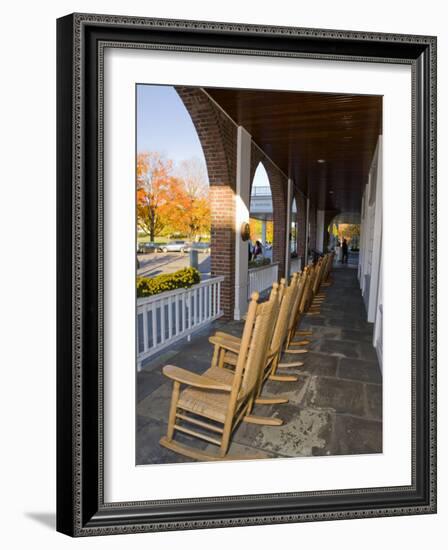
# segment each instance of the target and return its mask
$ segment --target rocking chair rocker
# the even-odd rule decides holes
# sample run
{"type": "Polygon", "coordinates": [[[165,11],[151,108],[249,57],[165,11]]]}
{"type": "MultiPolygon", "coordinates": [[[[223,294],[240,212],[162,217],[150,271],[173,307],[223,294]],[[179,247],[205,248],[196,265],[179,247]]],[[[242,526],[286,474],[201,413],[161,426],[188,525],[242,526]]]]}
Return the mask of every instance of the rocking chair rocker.
{"type": "Polygon", "coordinates": [[[197,460],[215,460],[256,458],[252,456],[227,456],[232,434],[241,421],[269,426],[278,426],[282,424],[281,419],[257,416],[252,414],[261,371],[266,363],[273,314],[278,306],[278,289],[274,289],[274,295],[272,299],[262,304],[258,304],[258,293],[253,293],[249,307],[234,373],[213,366],[200,376],[184,369],[168,365],[163,368],[163,374],[173,381],[173,388],[168,421],[167,435],[160,440],[161,445],[173,451],[197,460]],[[220,448],[217,453],[211,453],[182,444],[174,439],[175,432],[181,432],[216,445],[220,448]],[[180,391],[181,385],[186,385],[185,389],[180,391]],[[199,428],[193,430],[189,425],[199,428]]]}

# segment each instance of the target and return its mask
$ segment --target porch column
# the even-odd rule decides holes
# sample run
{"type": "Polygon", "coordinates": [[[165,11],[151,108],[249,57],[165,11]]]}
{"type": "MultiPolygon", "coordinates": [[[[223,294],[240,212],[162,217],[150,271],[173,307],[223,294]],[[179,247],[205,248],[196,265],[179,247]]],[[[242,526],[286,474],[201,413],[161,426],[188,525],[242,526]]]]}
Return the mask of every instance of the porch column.
{"type": "Polygon", "coordinates": [[[316,250],[322,253],[324,252],[324,237],[325,227],[325,210],[317,210],[316,219],[316,250]]]}
{"type": "Polygon", "coordinates": [[[304,264],[305,267],[308,263],[309,247],[309,235],[310,223],[309,219],[310,213],[310,201],[308,197],[306,200],[306,217],[305,238],[305,243],[304,264]]]}
{"type": "Polygon", "coordinates": [[[285,277],[288,282],[290,273],[290,244],[291,222],[292,196],[292,191],[293,183],[292,179],[288,178],[287,188],[286,221],[286,236],[285,259],[285,277]]]}
{"type": "Polygon", "coordinates": [[[237,132],[237,164],[236,193],[235,200],[236,204],[235,221],[235,293],[234,320],[241,320],[247,311],[248,301],[248,242],[242,240],[241,229],[244,223],[249,223],[250,199],[250,180],[251,158],[251,135],[240,125],[237,132]]]}
{"type": "Polygon", "coordinates": [[[368,309],[368,322],[374,322],[377,314],[378,296],[381,273],[382,237],[382,218],[383,214],[382,201],[382,136],[379,136],[374,160],[373,175],[375,182],[374,225],[372,229],[373,237],[372,250],[370,287],[368,309]]]}

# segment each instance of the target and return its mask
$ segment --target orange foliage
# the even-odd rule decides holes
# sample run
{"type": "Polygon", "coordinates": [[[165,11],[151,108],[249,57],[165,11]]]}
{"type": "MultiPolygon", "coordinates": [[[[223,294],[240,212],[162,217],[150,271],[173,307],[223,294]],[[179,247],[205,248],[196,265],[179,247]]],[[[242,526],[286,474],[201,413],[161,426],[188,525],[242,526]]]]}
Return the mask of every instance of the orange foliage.
{"type": "Polygon", "coordinates": [[[163,159],[159,153],[151,152],[138,154],[137,161],[137,215],[139,228],[150,236],[151,241],[162,232],[169,222],[167,215],[167,211],[175,198],[175,184],[171,175],[172,163],[163,159]]]}
{"type": "MultiPolygon", "coordinates": [[[[254,218],[250,218],[249,220],[251,240],[254,242],[257,240],[262,240],[262,221],[254,218]]],[[[273,240],[273,221],[266,221],[266,241],[272,244],[273,240]]]]}
{"type": "Polygon", "coordinates": [[[191,174],[186,174],[185,179],[179,174],[176,178],[172,173],[172,162],[164,159],[158,152],[147,152],[137,154],[137,215],[139,228],[150,236],[152,242],[156,236],[168,231],[187,234],[192,240],[200,233],[210,231],[211,218],[208,195],[208,188],[201,182],[193,182],[191,174]]]}

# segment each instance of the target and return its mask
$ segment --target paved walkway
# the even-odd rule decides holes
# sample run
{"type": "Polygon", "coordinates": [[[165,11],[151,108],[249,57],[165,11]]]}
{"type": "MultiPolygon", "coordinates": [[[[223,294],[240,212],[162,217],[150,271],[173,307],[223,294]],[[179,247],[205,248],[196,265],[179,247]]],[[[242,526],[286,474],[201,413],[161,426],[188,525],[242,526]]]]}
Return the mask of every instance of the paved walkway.
{"type": "MultiPolygon", "coordinates": [[[[284,395],[290,399],[288,404],[256,407],[255,414],[278,416],[285,420],[282,427],[264,427],[242,423],[234,433],[229,454],[254,454],[254,449],[267,458],[372,453],[382,453],[382,378],[372,340],[373,325],[368,323],[354,267],[340,266],[333,270],[334,284],[326,290],[327,296],[321,308],[321,315],[305,319],[301,327],[313,329],[312,343],[308,347],[309,353],[302,356],[305,366],[295,369],[288,369],[288,373],[296,373],[300,379],[294,383],[267,382],[263,391],[263,395],[284,395]]],[[[166,363],[177,365],[198,373],[204,372],[210,365],[212,347],[208,342],[208,335],[216,330],[224,330],[237,334],[241,334],[242,324],[238,322],[217,322],[187,343],[179,343],[155,359],[137,375],[137,419],[136,464],[184,462],[190,460],[160,446],[158,442],[161,436],[166,434],[167,420],[172,385],[160,372],[166,363]]],[[[176,433],[179,441],[187,442],[204,450],[209,445],[176,433]]],[[[291,361],[298,357],[290,356],[291,361]]]]}
{"type": "MultiPolygon", "coordinates": [[[[162,253],[138,254],[139,267],[137,271],[138,276],[150,277],[154,277],[162,274],[171,273],[190,266],[190,257],[188,253],[174,252],[170,252],[162,253]]],[[[203,280],[207,279],[210,273],[211,265],[211,259],[209,254],[201,253],[198,256],[198,268],[202,275],[201,278],[203,280]]]]}

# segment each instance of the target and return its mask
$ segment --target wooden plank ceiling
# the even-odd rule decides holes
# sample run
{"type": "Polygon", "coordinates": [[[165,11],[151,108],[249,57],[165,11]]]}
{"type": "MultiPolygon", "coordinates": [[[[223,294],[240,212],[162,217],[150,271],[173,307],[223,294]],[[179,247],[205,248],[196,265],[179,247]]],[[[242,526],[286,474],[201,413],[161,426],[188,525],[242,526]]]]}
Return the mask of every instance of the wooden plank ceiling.
{"type": "Polygon", "coordinates": [[[207,92],[236,123],[245,127],[253,139],[294,182],[321,209],[356,212],[360,211],[362,194],[378,137],[382,132],[382,97],[378,96],[236,89],[204,88],[207,92]]]}

